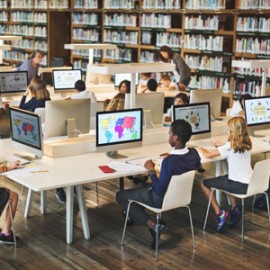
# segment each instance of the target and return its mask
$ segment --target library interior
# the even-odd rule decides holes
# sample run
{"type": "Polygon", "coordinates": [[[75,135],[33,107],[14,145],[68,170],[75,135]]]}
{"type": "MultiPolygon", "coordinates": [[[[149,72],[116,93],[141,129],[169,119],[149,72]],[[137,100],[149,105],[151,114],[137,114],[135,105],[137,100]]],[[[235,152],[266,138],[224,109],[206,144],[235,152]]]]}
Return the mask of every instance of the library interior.
{"type": "Polygon", "coordinates": [[[269,269],[270,240],[270,156],[270,0],[7,0],[0,0],[0,227],[1,269],[219,269],[269,269]]]}

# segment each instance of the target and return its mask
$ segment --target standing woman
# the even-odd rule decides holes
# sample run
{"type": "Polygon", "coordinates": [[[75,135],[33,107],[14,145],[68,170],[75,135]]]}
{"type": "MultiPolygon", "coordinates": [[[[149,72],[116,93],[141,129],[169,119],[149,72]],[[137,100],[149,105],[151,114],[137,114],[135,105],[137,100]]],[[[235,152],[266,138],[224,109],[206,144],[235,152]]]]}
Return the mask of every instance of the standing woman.
{"type": "Polygon", "coordinates": [[[27,89],[23,96],[22,96],[19,108],[22,109],[34,112],[36,108],[45,108],[45,102],[50,99],[50,95],[46,87],[46,85],[45,81],[36,78],[31,80],[30,84],[27,89]],[[26,102],[26,99],[29,93],[31,94],[31,98],[30,100],[26,102]]]}
{"type": "Polygon", "coordinates": [[[160,49],[159,54],[160,60],[163,62],[170,63],[174,63],[176,68],[175,77],[177,77],[177,81],[179,88],[180,91],[185,91],[186,88],[190,82],[191,78],[191,71],[189,67],[184,60],[179,54],[174,52],[172,49],[167,46],[162,46],[160,49]]]}

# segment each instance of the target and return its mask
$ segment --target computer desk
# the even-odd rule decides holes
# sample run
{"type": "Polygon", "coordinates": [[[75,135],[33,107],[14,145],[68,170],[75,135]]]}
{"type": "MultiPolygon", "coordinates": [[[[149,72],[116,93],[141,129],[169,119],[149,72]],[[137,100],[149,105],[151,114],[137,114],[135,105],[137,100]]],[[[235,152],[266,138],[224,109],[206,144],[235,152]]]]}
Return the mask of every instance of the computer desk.
{"type": "MultiPolygon", "coordinates": [[[[32,197],[34,192],[41,192],[44,202],[42,205],[43,209],[42,213],[45,213],[46,205],[46,191],[52,189],[62,187],[66,187],[67,202],[66,203],[66,243],[71,244],[73,240],[73,191],[75,186],[77,192],[77,196],[82,223],[83,231],[85,239],[90,239],[90,232],[88,222],[82,185],[87,183],[103,181],[137,174],[146,173],[146,169],[140,166],[131,172],[118,171],[114,173],[103,173],[97,166],[109,164],[112,160],[103,153],[90,153],[81,155],[59,158],[52,158],[45,156],[40,159],[33,161],[37,166],[46,172],[29,173],[23,174],[23,170],[20,174],[5,173],[8,178],[20,184],[29,188],[25,210],[25,217],[29,216],[32,197]]],[[[144,145],[144,147],[124,150],[120,153],[129,157],[126,159],[132,159],[145,156],[146,155],[154,159],[159,157],[160,153],[168,152],[172,149],[167,142],[158,144],[144,145]]],[[[270,145],[261,139],[253,138],[253,145],[252,154],[262,153],[270,151],[270,145]]],[[[10,139],[0,139],[1,157],[14,152],[10,139]]],[[[218,167],[223,158],[218,157],[217,158],[209,159],[202,158],[202,163],[215,162],[218,167]]],[[[223,135],[210,138],[210,140],[221,140],[226,137],[223,135]]],[[[20,169],[16,171],[21,172],[20,169]]]]}

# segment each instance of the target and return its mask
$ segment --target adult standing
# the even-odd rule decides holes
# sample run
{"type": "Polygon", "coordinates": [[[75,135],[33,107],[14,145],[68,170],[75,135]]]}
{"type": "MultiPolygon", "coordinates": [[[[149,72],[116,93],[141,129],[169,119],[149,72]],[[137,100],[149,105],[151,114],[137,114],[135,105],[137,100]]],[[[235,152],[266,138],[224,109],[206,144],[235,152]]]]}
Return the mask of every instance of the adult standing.
{"type": "Polygon", "coordinates": [[[33,79],[38,77],[38,70],[40,66],[40,64],[43,58],[43,54],[40,50],[36,50],[31,53],[30,58],[25,60],[17,69],[19,71],[27,71],[28,73],[28,82],[29,82],[33,79]]]}
{"type": "Polygon", "coordinates": [[[171,62],[175,64],[176,70],[174,74],[176,78],[176,80],[179,86],[179,90],[184,92],[186,88],[190,82],[191,78],[191,71],[189,67],[184,60],[179,54],[174,52],[170,47],[166,46],[162,46],[160,49],[159,54],[160,59],[162,62],[171,63],[171,62]]]}

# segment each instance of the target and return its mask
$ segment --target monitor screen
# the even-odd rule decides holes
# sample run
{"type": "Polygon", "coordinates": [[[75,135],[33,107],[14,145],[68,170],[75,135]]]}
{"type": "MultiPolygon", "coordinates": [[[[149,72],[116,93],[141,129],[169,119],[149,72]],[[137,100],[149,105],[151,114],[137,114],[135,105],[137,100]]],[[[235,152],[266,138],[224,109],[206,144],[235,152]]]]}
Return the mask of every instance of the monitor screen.
{"type": "Polygon", "coordinates": [[[11,107],[9,108],[10,115],[11,137],[12,141],[17,143],[14,145],[34,154],[39,157],[42,155],[42,136],[40,118],[38,115],[31,112],[11,107]]]}
{"type": "Polygon", "coordinates": [[[0,72],[0,93],[2,94],[7,93],[11,93],[22,92],[26,91],[26,90],[28,86],[28,75],[27,71],[12,71],[8,72],[0,72]]]}
{"type": "Polygon", "coordinates": [[[90,110],[91,106],[90,99],[71,99],[69,100],[55,100],[47,101],[45,105],[45,131],[44,133],[45,137],[49,137],[62,136],[68,135],[69,137],[73,137],[77,136],[82,133],[89,133],[90,127],[90,110]]]}
{"type": "Polygon", "coordinates": [[[222,90],[220,89],[197,89],[195,90],[191,90],[190,95],[190,103],[197,103],[206,102],[210,102],[211,113],[211,117],[213,117],[213,119],[216,119],[220,117],[221,111],[222,94],[222,90]]]}
{"type": "MultiPolygon", "coordinates": [[[[115,78],[114,80],[115,82],[115,86],[119,86],[120,84],[123,80],[127,80],[131,82],[131,75],[130,73],[126,73],[124,74],[115,74],[115,78]]],[[[138,83],[138,73],[135,74],[136,78],[135,81],[137,85],[138,83]]]]}
{"type": "Polygon", "coordinates": [[[205,133],[210,133],[211,131],[210,110],[210,105],[209,101],[204,103],[199,103],[189,104],[179,105],[173,106],[173,121],[180,119],[187,120],[185,121],[189,122],[192,127],[192,135],[200,134],[205,133]]]}
{"type": "Polygon", "coordinates": [[[142,109],[138,108],[137,109],[133,109],[117,111],[105,112],[97,112],[96,121],[96,142],[97,150],[104,151],[116,151],[120,149],[132,148],[133,147],[138,147],[142,145],[142,109]]]}
{"type": "Polygon", "coordinates": [[[246,121],[248,126],[258,125],[269,124],[270,122],[270,96],[265,96],[261,97],[257,97],[244,100],[244,105],[245,115],[246,121]]]}
{"type": "Polygon", "coordinates": [[[53,70],[53,85],[55,90],[63,90],[74,89],[75,87],[75,82],[82,79],[82,73],[80,69],[76,69],[70,70],[62,69],[64,70],[53,70]]]}

